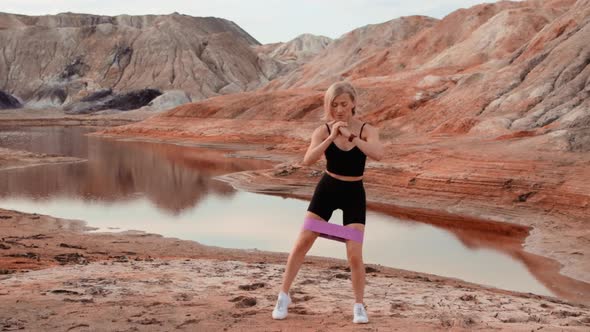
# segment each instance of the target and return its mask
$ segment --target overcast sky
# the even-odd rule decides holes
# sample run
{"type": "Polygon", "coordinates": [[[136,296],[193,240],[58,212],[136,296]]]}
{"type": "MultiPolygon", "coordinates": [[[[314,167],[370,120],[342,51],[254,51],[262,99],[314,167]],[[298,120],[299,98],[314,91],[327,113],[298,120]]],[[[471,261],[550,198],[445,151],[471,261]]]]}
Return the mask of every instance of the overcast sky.
{"type": "Polygon", "coordinates": [[[466,8],[485,2],[496,2],[491,0],[312,0],[162,0],[0,0],[0,12],[16,13],[30,15],[56,14],[62,12],[69,12],[109,15],[128,14],[132,15],[149,14],[169,14],[173,12],[195,16],[213,16],[232,20],[256,39],[263,44],[291,40],[304,32],[336,38],[347,32],[364,25],[380,23],[402,16],[419,15],[441,18],[460,8],[466,8]]]}

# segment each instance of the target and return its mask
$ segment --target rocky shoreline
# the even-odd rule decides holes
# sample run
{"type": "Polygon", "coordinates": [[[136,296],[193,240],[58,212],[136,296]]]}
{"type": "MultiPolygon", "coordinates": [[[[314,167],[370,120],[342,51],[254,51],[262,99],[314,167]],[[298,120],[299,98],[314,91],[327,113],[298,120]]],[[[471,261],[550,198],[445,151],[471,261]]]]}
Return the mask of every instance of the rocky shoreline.
{"type": "MultiPolygon", "coordinates": [[[[585,287],[590,283],[590,223],[590,209],[590,183],[581,179],[590,179],[590,156],[584,154],[537,150],[524,150],[513,156],[506,148],[507,144],[517,145],[519,140],[484,140],[474,137],[436,139],[404,136],[390,139],[393,143],[386,144],[386,156],[381,162],[369,162],[365,178],[370,202],[385,207],[396,217],[434,224],[453,224],[456,228],[469,227],[474,219],[497,225],[499,223],[519,225],[531,231],[524,243],[524,251],[552,259],[562,264],[556,268],[564,276],[582,281],[585,287]]],[[[237,188],[260,193],[309,197],[316,180],[312,175],[322,171],[322,163],[314,169],[300,169],[298,163],[307,146],[307,135],[315,123],[303,123],[295,129],[289,122],[275,123],[270,129],[266,120],[191,119],[190,123],[184,120],[168,117],[155,117],[143,122],[111,128],[98,134],[106,137],[169,142],[189,142],[193,144],[209,144],[213,142],[231,144],[247,142],[258,144],[259,148],[237,153],[238,157],[267,159],[271,157],[282,163],[277,169],[265,171],[247,171],[222,177],[237,188]],[[290,133],[287,137],[279,133],[290,133]]],[[[588,298],[589,294],[585,291],[579,296],[588,298]]]]}
{"type": "MultiPolygon", "coordinates": [[[[315,330],[319,328],[352,331],[358,328],[351,323],[351,308],[350,272],[345,261],[312,256],[308,257],[292,289],[293,305],[287,321],[273,321],[270,316],[287,255],[255,250],[237,250],[203,246],[195,242],[163,237],[156,234],[132,231],[116,233],[88,233],[89,227],[80,221],[58,219],[48,216],[0,210],[0,229],[2,234],[0,266],[0,326],[5,330],[91,330],[95,331],[160,330],[173,329],[186,330],[203,329],[237,331],[245,329],[259,331],[271,329],[315,330]]],[[[466,330],[474,329],[527,331],[541,329],[549,331],[584,331],[590,326],[590,307],[550,297],[494,289],[454,279],[367,264],[366,304],[371,318],[370,329],[433,330],[441,329],[466,330]]]]}

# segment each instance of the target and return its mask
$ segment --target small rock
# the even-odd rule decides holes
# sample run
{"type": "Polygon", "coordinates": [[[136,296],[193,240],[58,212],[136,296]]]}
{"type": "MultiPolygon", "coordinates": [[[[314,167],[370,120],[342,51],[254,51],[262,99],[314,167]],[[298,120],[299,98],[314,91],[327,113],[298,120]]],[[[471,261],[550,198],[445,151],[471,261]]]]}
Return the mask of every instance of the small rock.
{"type": "Polygon", "coordinates": [[[368,266],[365,267],[365,272],[368,273],[375,273],[380,271],[375,268],[368,266]]]}
{"type": "Polygon", "coordinates": [[[287,176],[292,174],[297,171],[300,167],[301,166],[289,165],[279,165],[278,167],[277,165],[275,172],[274,171],[274,176],[287,176]]]}
{"type": "Polygon", "coordinates": [[[83,295],[80,293],[75,291],[60,289],[55,289],[57,290],[53,290],[49,291],[50,293],[59,294],[78,295],[83,295]]]}
{"type": "Polygon", "coordinates": [[[194,297],[191,294],[181,293],[173,297],[178,301],[189,301],[194,297]]]}
{"type": "Polygon", "coordinates": [[[239,308],[243,308],[255,306],[257,304],[257,300],[255,298],[251,297],[242,297],[240,300],[236,301],[235,306],[235,307],[239,308]]]}
{"type": "Polygon", "coordinates": [[[62,300],[65,302],[69,302],[86,303],[94,303],[94,300],[91,298],[86,298],[74,299],[66,298],[62,300]]]}
{"type": "Polygon", "coordinates": [[[317,177],[323,174],[323,171],[315,170],[314,170],[309,173],[309,177],[317,177]]]}
{"type": "Polygon", "coordinates": [[[64,243],[60,243],[59,246],[62,247],[70,248],[79,249],[85,250],[86,248],[79,246],[75,245],[71,245],[64,243]]]}
{"type": "Polygon", "coordinates": [[[8,255],[6,256],[13,257],[19,257],[33,259],[39,260],[40,258],[39,254],[31,252],[26,252],[28,253],[17,253],[8,255]]]}
{"type": "Polygon", "coordinates": [[[564,310],[561,310],[557,311],[551,312],[551,314],[560,318],[575,317],[577,317],[581,315],[583,313],[579,312],[573,312],[564,310]]]}
{"type": "Polygon", "coordinates": [[[249,290],[247,291],[255,290],[259,288],[262,288],[266,286],[266,284],[262,282],[258,282],[260,283],[255,283],[248,285],[238,285],[239,289],[244,290],[249,290]]]}
{"type": "Polygon", "coordinates": [[[64,265],[70,263],[77,264],[81,264],[85,265],[89,263],[87,259],[82,255],[78,253],[67,253],[65,254],[61,254],[54,256],[54,259],[60,263],[62,265],[64,265]]]}
{"type": "Polygon", "coordinates": [[[125,262],[129,262],[129,260],[127,256],[123,255],[119,255],[117,256],[113,256],[110,258],[114,258],[113,262],[119,262],[123,263],[125,262]]]}
{"type": "Polygon", "coordinates": [[[136,322],[143,325],[145,325],[160,324],[161,322],[155,318],[145,318],[136,322]]]}
{"type": "Polygon", "coordinates": [[[476,300],[476,296],[474,295],[469,294],[465,294],[463,295],[459,298],[459,299],[463,301],[474,301],[476,300]]]}
{"type": "Polygon", "coordinates": [[[515,201],[518,202],[526,202],[530,197],[536,193],[537,192],[529,192],[519,195],[515,201]]]}

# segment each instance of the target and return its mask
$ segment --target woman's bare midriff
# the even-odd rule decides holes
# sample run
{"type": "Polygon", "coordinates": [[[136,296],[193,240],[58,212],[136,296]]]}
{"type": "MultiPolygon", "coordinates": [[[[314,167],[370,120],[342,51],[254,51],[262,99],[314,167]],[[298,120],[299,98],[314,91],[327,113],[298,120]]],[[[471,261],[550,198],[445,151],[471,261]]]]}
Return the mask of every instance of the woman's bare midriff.
{"type": "Polygon", "coordinates": [[[332,177],[333,177],[339,180],[346,181],[357,181],[362,180],[363,176],[345,176],[332,173],[326,170],[325,171],[326,173],[332,177]]]}

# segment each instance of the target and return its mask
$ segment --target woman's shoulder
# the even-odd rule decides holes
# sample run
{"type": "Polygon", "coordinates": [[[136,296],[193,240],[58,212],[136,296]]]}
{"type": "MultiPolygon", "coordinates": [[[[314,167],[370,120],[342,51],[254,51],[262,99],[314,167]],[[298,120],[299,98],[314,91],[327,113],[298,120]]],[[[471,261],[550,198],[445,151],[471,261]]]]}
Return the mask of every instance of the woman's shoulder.
{"type": "Polygon", "coordinates": [[[365,137],[366,139],[367,134],[373,134],[377,132],[378,132],[378,127],[373,125],[368,122],[362,122],[361,125],[361,132],[363,140],[365,137]]]}
{"type": "Polygon", "coordinates": [[[317,126],[314,131],[312,135],[327,136],[325,137],[329,136],[329,132],[331,128],[329,127],[329,123],[322,123],[322,124],[317,126]]]}
{"type": "Polygon", "coordinates": [[[372,123],[366,121],[358,120],[360,125],[360,126],[364,126],[364,128],[375,128],[375,126],[371,124],[372,123]]]}
{"type": "Polygon", "coordinates": [[[375,125],[370,124],[372,123],[362,121],[361,123],[361,127],[362,127],[366,130],[375,130],[379,128],[375,125]]]}

